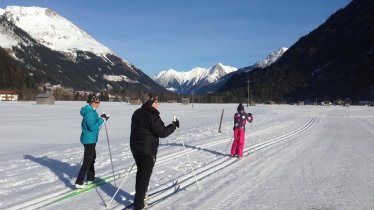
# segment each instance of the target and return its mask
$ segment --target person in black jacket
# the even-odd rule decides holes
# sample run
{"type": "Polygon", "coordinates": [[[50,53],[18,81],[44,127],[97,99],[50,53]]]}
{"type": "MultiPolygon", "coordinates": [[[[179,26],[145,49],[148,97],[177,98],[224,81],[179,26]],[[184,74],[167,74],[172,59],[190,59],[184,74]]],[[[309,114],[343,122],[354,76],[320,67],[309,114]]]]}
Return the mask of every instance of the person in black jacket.
{"type": "Polygon", "coordinates": [[[149,93],[148,99],[142,106],[133,113],[131,121],[130,147],[137,166],[136,182],[135,189],[136,190],[134,202],[134,209],[136,210],[145,208],[144,201],[149,182],[156,159],[157,152],[159,144],[159,138],[165,138],[175,131],[176,128],[179,127],[179,120],[174,121],[166,127],[165,126],[159,115],[158,106],[158,97],[152,97],[149,93]]]}

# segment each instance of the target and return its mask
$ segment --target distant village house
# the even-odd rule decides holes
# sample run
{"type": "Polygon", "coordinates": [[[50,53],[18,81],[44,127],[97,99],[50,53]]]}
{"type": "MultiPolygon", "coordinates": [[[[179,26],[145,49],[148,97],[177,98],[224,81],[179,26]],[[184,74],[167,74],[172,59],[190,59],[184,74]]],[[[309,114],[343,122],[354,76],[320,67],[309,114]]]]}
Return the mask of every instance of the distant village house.
{"type": "Polygon", "coordinates": [[[181,104],[185,105],[189,104],[189,98],[182,98],[181,103],[181,104]]]}
{"type": "Polygon", "coordinates": [[[16,91],[10,90],[0,90],[0,101],[17,101],[18,99],[18,95],[16,91]]]}
{"type": "Polygon", "coordinates": [[[55,101],[55,97],[53,95],[46,93],[41,93],[43,94],[38,94],[36,97],[36,104],[45,105],[54,105],[55,101]]]}
{"type": "Polygon", "coordinates": [[[142,103],[140,99],[130,99],[129,103],[132,105],[141,105],[142,103]]]}

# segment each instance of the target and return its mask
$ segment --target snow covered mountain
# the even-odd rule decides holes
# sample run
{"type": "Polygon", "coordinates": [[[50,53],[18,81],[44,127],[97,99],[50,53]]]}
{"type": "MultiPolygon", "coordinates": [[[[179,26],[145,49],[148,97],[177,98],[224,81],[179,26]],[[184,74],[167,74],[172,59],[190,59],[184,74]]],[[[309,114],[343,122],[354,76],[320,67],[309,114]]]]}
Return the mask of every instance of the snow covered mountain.
{"type": "Polygon", "coordinates": [[[270,65],[279,59],[288,49],[289,48],[283,47],[279,49],[273,52],[272,52],[263,60],[255,63],[253,66],[254,67],[264,68],[270,65]]]}
{"type": "Polygon", "coordinates": [[[162,71],[158,73],[154,76],[154,80],[159,84],[165,87],[169,90],[174,91],[178,93],[188,94],[194,91],[199,93],[199,89],[207,85],[215,82],[225,75],[235,71],[238,69],[230,66],[226,66],[220,63],[219,63],[207,68],[196,67],[188,71],[184,72],[180,72],[173,69],[170,69],[166,71],[162,71]]]}
{"type": "Polygon", "coordinates": [[[40,84],[48,82],[52,84],[57,84],[78,90],[96,90],[111,89],[120,90],[126,88],[139,89],[137,88],[156,91],[166,91],[163,87],[159,85],[141,71],[131,64],[118,56],[110,49],[97,41],[92,37],[71,22],[50,9],[37,7],[29,7],[9,6],[4,9],[0,9],[0,47],[4,49],[16,60],[23,66],[33,80],[40,84]]]}
{"type": "Polygon", "coordinates": [[[49,9],[37,7],[30,7],[8,6],[5,11],[5,14],[8,20],[12,22],[17,26],[25,31],[39,43],[53,50],[75,54],[77,50],[88,51],[98,55],[115,54],[110,49],[98,42],[88,34],[68,20],[49,9]]]}
{"type": "Polygon", "coordinates": [[[252,65],[251,66],[239,69],[238,70],[227,74],[223,76],[218,80],[209,84],[208,84],[203,87],[199,89],[197,93],[203,93],[214,92],[220,89],[228,80],[231,76],[240,74],[243,72],[247,72],[252,70],[256,68],[264,68],[271,65],[273,63],[277,61],[288,49],[289,48],[283,47],[279,49],[270,53],[264,60],[259,61],[252,65]]]}

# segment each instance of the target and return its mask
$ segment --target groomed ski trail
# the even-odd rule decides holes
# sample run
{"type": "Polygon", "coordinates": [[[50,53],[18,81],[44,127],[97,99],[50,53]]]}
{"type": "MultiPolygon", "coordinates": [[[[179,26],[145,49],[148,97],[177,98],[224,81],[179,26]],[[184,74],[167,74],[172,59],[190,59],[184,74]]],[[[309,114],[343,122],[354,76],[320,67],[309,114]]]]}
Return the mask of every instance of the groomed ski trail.
{"type": "MultiPolygon", "coordinates": [[[[45,207],[50,205],[67,199],[90,191],[105,184],[110,184],[114,179],[112,174],[105,176],[101,177],[87,188],[85,189],[65,189],[39,198],[15,205],[10,207],[10,209],[35,209],[45,207]]],[[[229,136],[224,138],[211,142],[192,147],[187,148],[187,152],[188,154],[213,147],[217,145],[228,143],[228,139],[232,136],[229,136]]],[[[287,121],[259,130],[251,132],[251,135],[255,136],[264,134],[284,128],[294,123],[290,121],[287,121]]],[[[171,154],[162,156],[157,159],[156,165],[160,165],[180,157],[184,157],[186,153],[184,150],[180,150],[171,154]]],[[[120,179],[126,175],[128,168],[119,170],[115,175],[116,180],[120,179]]],[[[136,173],[136,165],[130,173],[131,174],[136,173]]]]}
{"type": "MultiPolygon", "coordinates": [[[[274,138],[267,141],[263,142],[250,146],[244,150],[244,158],[231,158],[224,157],[217,160],[210,164],[200,168],[195,169],[197,180],[200,180],[208,177],[212,174],[227,167],[232,165],[236,162],[241,160],[247,157],[251,154],[257,151],[273,145],[280,142],[285,141],[300,134],[304,132],[314,125],[317,118],[316,116],[311,119],[305,124],[297,129],[283,135],[274,138]]],[[[147,199],[148,207],[151,207],[168,198],[179,191],[188,187],[195,184],[195,177],[190,173],[178,178],[178,186],[164,191],[156,196],[151,197],[147,199]]],[[[118,205],[112,209],[123,209],[123,206],[120,204],[116,204],[118,205]]],[[[132,204],[125,206],[124,209],[128,209],[132,204]]]]}

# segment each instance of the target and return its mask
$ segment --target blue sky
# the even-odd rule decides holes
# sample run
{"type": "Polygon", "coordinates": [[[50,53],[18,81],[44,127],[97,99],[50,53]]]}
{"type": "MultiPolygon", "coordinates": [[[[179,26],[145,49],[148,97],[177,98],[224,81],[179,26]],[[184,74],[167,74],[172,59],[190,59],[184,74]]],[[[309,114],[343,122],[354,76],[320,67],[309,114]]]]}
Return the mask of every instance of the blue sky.
{"type": "Polygon", "coordinates": [[[28,6],[37,6],[50,8],[71,21],[99,41],[152,77],[159,71],[171,68],[181,71],[186,71],[198,66],[207,68],[214,64],[219,63],[240,68],[248,66],[266,57],[267,54],[282,47],[290,47],[301,37],[307,34],[324,22],[332,14],[348,4],[351,0],[190,0],[186,1],[182,0],[91,0],[0,0],[0,7],[4,8],[9,5],[28,6]]]}

